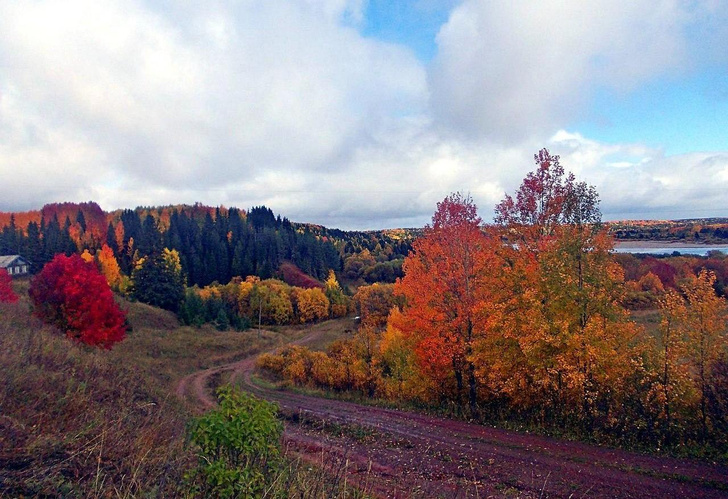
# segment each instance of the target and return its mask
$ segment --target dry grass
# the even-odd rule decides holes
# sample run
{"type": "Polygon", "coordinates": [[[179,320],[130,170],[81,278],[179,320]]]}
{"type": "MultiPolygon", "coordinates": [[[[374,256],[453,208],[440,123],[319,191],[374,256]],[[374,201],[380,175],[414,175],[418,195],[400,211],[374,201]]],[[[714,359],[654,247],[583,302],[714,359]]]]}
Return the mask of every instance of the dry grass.
{"type": "Polygon", "coordinates": [[[132,365],[119,365],[111,353],[73,344],[29,315],[27,299],[23,296],[17,305],[0,304],[0,366],[5,382],[0,385],[0,494],[10,496],[89,497],[122,497],[137,496],[143,491],[162,496],[176,496],[180,473],[192,457],[184,448],[185,412],[181,406],[164,391],[140,378],[132,365]]]}
{"type": "Polygon", "coordinates": [[[320,323],[294,326],[287,326],[277,327],[276,329],[280,334],[289,339],[294,340],[298,339],[305,335],[310,336],[312,340],[300,343],[310,349],[321,351],[326,349],[331,343],[339,339],[346,338],[351,338],[358,326],[353,317],[346,317],[342,318],[328,320],[320,323]]]}
{"type": "MultiPolygon", "coordinates": [[[[27,295],[28,281],[15,281],[14,286],[21,299],[17,304],[0,304],[0,368],[4,382],[0,384],[0,497],[186,497],[183,475],[195,464],[194,450],[185,445],[185,426],[191,415],[185,407],[172,393],[177,380],[194,371],[240,358],[272,347],[304,333],[298,328],[283,328],[278,332],[264,331],[260,338],[255,330],[244,332],[220,332],[210,327],[181,327],[173,314],[141,304],[121,301],[133,329],[124,341],[108,352],[75,344],[31,316],[27,295]]],[[[278,497],[362,497],[339,475],[291,458],[281,476],[281,486],[272,494],[278,497]]],[[[329,325],[321,338],[335,337],[343,329],[329,325]]]]}
{"type": "Polygon", "coordinates": [[[122,306],[128,310],[128,319],[133,328],[124,341],[113,348],[111,355],[119,364],[133,363],[134,367],[159,385],[171,391],[179,380],[186,375],[205,368],[230,362],[273,347],[282,342],[284,338],[279,333],[264,331],[259,339],[256,331],[236,332],[232,331],[220,332],[209,324],[198,328],[190,326],[181,326],[172,313],[143,304],[123,302],[122,306]]]}

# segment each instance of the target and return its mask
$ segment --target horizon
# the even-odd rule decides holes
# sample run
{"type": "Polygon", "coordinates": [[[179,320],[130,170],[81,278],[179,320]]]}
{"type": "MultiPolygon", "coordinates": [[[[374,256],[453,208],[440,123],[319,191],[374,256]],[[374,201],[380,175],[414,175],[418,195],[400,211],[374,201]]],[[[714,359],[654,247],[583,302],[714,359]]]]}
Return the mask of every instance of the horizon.
{"type": "MultiPolygon", "coordinates": [[[[318,226],[326,229],[341,230],[347,232],[374,232],[392,230],[422,230],[429,221],[420,226],[400,226],[365,228],[357,228],[351,229],[328,225],[314,221],[303,221],[294,219],[286,214],[278,211],[273,206],[259,205],[244,207],[233,205],[210,205],[199,202],[187,203],[175,203],[159,205],[138,205],[134,207],[124,207],[108,210],[95,201],[89,200],[83,202],[65,201],[50,202],[34,209],[18,211],[0,211],[0,216],[7,216],[27,213],[40,212],[48,205],[59,205],[68,204],[73,205],[92,204],[97,206],[107,215],[125,210],[155,210],[165,208],[175,208],[182,207],[193,208],[198,206],[207,209],[221,208],[226,209],[237,209],[246,213],[255,207],[262,207],[270,209],[276,217],[280,217],[289,221],[294,224],[318,226]]],[[[680,223],[697,222],[709,220],[728,223],[728,216],[708,216],[701,217],[670,219],[602,219],[602,223],[608,224],[625,223],[680,223]]],[[[483,219],[483,225],[492,225],[493,222],[483,219]]]]}

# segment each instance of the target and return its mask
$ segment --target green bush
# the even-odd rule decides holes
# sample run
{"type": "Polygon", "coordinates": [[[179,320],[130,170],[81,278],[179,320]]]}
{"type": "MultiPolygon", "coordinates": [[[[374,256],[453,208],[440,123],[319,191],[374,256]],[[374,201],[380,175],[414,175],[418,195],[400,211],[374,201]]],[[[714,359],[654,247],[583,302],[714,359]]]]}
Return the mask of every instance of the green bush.
{"type": "Polygon", "coordinates": [[[198,447],[198,468],[188,475],[188,481],[195,496],[214,497],[261,497],[281,469],[280,440],[283,428],[276,417],[277,407],[273,404],[227,386],[222,386],[217,391],[219,408],[193,420],[190,425],[188,435],[191,443],[198,447]]]}

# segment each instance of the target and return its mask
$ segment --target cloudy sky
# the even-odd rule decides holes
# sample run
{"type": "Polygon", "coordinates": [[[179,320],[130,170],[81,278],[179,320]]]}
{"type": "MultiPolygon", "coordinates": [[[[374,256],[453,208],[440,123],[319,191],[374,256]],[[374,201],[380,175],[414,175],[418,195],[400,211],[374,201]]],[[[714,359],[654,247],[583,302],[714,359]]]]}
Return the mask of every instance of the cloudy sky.
{"type": "Polygon", "coordinates": [[[599,189],[605,219],[728,216],[728,2],[717,0],[545,0],[533,1],[467,0],[215,0],[195,2],[168,0],[0,0],[0,211],[33,209],[54,201],[97,201],[104,209],[196,202],[245,208],[262,203],[293,220],[351,229],[420,226],[430,220],[436,203],[453,190],[471,193],[486,221],[503,194],[513,192],[533,165],[533,154],[544,146],[560,156],[565,167],[599,189]]]}

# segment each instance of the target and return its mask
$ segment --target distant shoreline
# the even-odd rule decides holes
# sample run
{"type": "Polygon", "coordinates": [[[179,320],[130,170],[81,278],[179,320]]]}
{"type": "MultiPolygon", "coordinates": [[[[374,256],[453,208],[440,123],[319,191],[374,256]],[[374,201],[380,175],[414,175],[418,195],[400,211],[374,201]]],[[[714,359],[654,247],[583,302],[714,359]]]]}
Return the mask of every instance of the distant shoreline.
{"type": "Polygon", "coordinates": [[[710,247],[715,248],[724,248],[728,249],[728,243],[716,243],[708,242],[704,243],[696,242],[690,242],[663,240],[615,240],[615,247],[628,249],[633,248],[655,248],[655,249],[668,247],[677,250],[681,249],[710,247]]]}

